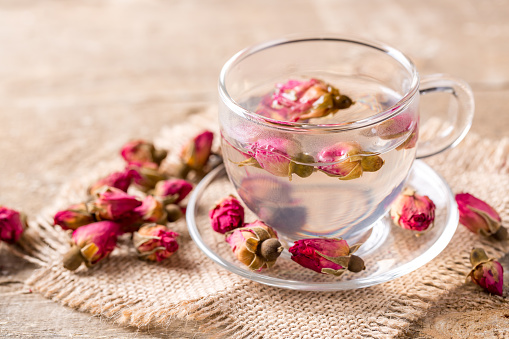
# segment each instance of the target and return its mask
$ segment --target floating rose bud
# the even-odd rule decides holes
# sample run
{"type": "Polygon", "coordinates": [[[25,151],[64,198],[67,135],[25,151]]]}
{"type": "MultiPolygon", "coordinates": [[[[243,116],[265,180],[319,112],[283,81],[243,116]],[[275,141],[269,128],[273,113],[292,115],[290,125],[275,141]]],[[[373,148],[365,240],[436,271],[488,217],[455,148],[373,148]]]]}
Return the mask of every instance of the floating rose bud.
{"type": "Polygon", "coordinates": [[[95,222],[96,220],[94,216],[90,211],[86,203],[81,203],[72,205],[65,210],[57,212],[54,217],[54,224],[61,226],[62,229],[67,230],[69,229],[74,230],[82,226],[95,222]]]}
{"type": "Polygon", "coordinates": [[[288,249],[292,255],[291,259],[304,267],[319,273],[329,274],[337,276],[341,276],[347,270],[354,272],[359,272],[365,269],[364,261],[359,257],[352,254],[362,245],[360,243],[350,247],[345,240],[338,238],[318,238],[314,239],[304,239],[296,241],[293,246],[288,249]]]}
{"type": "Polygon", "coordinates": [[[121,232],[121,224],[110,221],[102,221],[83,226],[77,229],[73,232],[72,239],[74,243],[70,250],[64,256],[63,264],[66,269],[75,270],[84,262],[88,267],[95,264],[106,257],[112,252],[116,245],[118,236],[121,232]]]}
{"type": "Polygon", "coordinates": [[[408,133],[409,131],[413,130],[416,124],[414,115],[409,113],[404,113],[396,116],[383,122],[376,126],[377,136],[385,140],[393,139],[401,137],[408,133]]]}
{"type": "Polygon", "coordinates": [[[108,188],[99,194],[94,203],[94,207],[97,209],[97,214],[100,218],[108,220],[119,220],[126,217],[127,214],[131,213],[136,208],[142,205],[142,202],[135,197],[115,188],[108,188]]]}
{"type": "Polygon", "coordinates": [[[93,195],[104,186],[113,187],[121,190],[126,192],[134,179],[141,180],[140,176],[137,171],[131,169],[127,169],[120,172],[115,172],[97,181],[97,182],[90,186],[89,191],[90,194],[93,195]]]}
{"type": "Polygon", "coordinates": [[[374,155],[367,156],[363,156],[361,159],[361,166],[364,172],[375,172],[381,169],[385,162],[384,161],[379,155],[374,154],[374,155]]]}
{"type": "Polygon", "coordinates": [[[184,199],[193,189],[193,185],[189,182],[185,180],[181,179],[171,179],[167,180],[161,181],[156,184],[153,194],[158,198],[162,200],[165,204],[178,203],[184,199]]]}
{"type": "Polygon", "coordinates": [[[230,245],[233,252],[238,260],[252,270],[259,270],[272,267],[283,250],[284,249],[278,239],[276,233],[273,229],[262,222],[258,221],[245,225],[245,227],[238,228],[226,234],[226,240],[230,245]]]}
{"type": "Polygon", "coordinates": [[[197,135],[186,144],[181,150],[180,157],[183,163],[193,170],[202,171],[208,161],[209,157],[211,153],[211,149],[213,140],[213,133],[209,131],[205,131],[197,135]]]}
{"type": "Polygon", "coordinates": [[[318,155],[318,161],[325,163],[336,163],[330,165],[318,166],[318,169],[330,176],[338,177],[341,180],[349,180],[358,178],[362,176],[363,170],[361,162],[362,158],[359,154],[361,151],[360,146],[354,142],[341,142],[325,148],[318,155]]]}
{"type": "Polygon", "coordinates": [[[17,211],[0,205],[0,240],[10,244],[16,243],[20,238],[24,230],[27,226],[26,221],[26,217],[24,214],[17,211]]]}
{"type": "Polygon", "coordinates": [[[472,232],[487,237],[492,236],[500,240],[504,240],[507,239],[507,229],[502,226],[501,216],[489,205],[485,202],[468,193],[461,193],[456,195],[455,198],[458,206],[460,217],[460,223],[472,232]]]}
{"type": "Polygon", "coordinates": [[[167,258],[177,251],[179,247],[176,239],[179,235],[178,233],[170,231],[166,226],[159,225],[155,224],[148,224],[141,227],[138,231],[133,234],[133,243],[139,254],[142,259],[159,262],[167,258]]]}
{"type": "Polygon", "coordinates": [[[134,179],[135,186],[142,191],[146,192],[152,189],[156,186],[158,182],[163,181],[168,179],[167,175],[159,170],[154,164],[146,164],[142,165],[136,164],[131,164],[130,168],[136,171],[138,174],[134,179]]]}
{"type": "Polygon", "coordinates": [[[395,224],[405,229],[421,232],[427,230],[431,225],[432,227],[435,217],[435,206],[432,200],[427,196],[418,195],[415,191],[407,187],[396,199],[391,206],[391,216],[395,224]]]}
{"type": "Polygon", "coordinates": [[[154,197],[148,194],[144,199],[141,205],[137,207],[133,210],[133,213],[138,216],[143,223],[163,223],[167,220],[167,215],[165,210],[163,204],[154,197]]]}
{"type": "Polygon", "coordinates": [[[148,164],[154,164],[158,167],[162,161],[167,156],[167,152],[163,150],[156,149],[152,143],[142,140],[135,140],[127,143],[122,147],[121,153],[122,157],[129,163],[137,163],[141,165],[148,164]]]}
{"type": "Polygon", "coordinates": [[[472,282],[482,287],[489,292],[495,294],[502,296],[503,294],[503,268],[500,263],[493,258],[489,259],[484,250],[480,248],[476,248],[471,251],[470,260],[473,268],[472,269],[467,276],[467,282],[470,276],[472,282]]]}
{"type": "Polygon", "coordinates": [[[281,121],[286,121],[295,122],[300,121],[304,122],[312,118],[320,118],[336,112],[340,109],[344,109],[350,107],[354,102],[348,97],[341,94],[338,89],[318,79],[311,79],[307,81],[290,80],[285,83],[277,84],[273,93],[263,98],[256,112],[257,114],[281,121]]]}
{"type": "Polygon", "coordinates": [[[209,211],[209,216],[213,230],[217,232],[224,234],[242,226],[244,222],[244,208],[240,203],[234,196],[230,195],[219,202],[214,208],[209,211]]]}

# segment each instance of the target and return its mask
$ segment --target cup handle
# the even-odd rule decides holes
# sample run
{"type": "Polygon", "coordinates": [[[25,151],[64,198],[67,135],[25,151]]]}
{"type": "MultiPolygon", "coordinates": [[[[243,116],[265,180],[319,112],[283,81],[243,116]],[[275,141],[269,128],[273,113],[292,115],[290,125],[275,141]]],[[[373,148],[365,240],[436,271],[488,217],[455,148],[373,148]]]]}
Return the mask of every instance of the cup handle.
{"type": "Polygon", "coordinates": [[[421,113],[421,117],[419,133],[419,141],[416,154],[416,158],[423,158],[435,155],[451,147],[455,146],[465,137],[471,126],[474,113],[474,100],[473,93],[469,85],[465,81],[443,74],[433,74],[421,78],[419,91],[421,95],[425,95],[438,92],[445,92],[450,94],[456,99],[457,109],[447,112],[439,117],[438,116],[421,119],[426,116],[421,113]]]}

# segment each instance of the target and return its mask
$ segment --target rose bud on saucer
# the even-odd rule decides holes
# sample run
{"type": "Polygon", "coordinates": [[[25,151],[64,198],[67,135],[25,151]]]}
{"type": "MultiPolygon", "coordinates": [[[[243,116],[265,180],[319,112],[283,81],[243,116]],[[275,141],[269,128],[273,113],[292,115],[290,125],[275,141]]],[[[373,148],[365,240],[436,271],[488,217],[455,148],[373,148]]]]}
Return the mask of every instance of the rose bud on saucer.
{"type": "Polygon", "coordinates": [[[138,252],[140,258],[151,261],[155,261],[159,262],[167,258],[177,251],[179,247],[176,239],[179,235],[178,233],[170,231],[166,226],[153,223],[144,225],[136,232],[133,235],[133,243],[138,252]]]}
{"type": "Polygon", "coordinates": [[[24,214],[12,209],[0,205],[0,240],[5,242],[9,244],[13,244],[17,242],[21,237],[25,229],[27,228],[26,217],[24,214]]]}
{"type": "Polygon", "coordinates": [[[118,220],[124,218],[136,208],[142,205],[142,202],[137,198],[126,193],[118,189],[109,187],[98,193],[98,198],[94,202],[94,208],[96,209],[96,213],[101,219],[112,220],[118,220]]]}
{"type": "Polygon", "coordinates": [[[390,214],[395,224],[405,229],[421,232],[426,231],[431,225],[432,227],[435,217],[435,206],[432,200],[427,196],[418,195],[415,191],[407,187],[396,199],[392,204],[390,214]]]}
{"type": "Polygon", "coordinates": [[[315,271],[315,272],[340,276],[348,270],[357,273],[366,268],[361,258],[352,254],[362,245],[358,243],[350,248],[346,241],[340,238],[315,238],[313,239],[304,239],[296,241],[293,246],[288,249],[292,255],[291,259],[304,267],[315,271]]]}
{"type": "Polygon", "coordinates": [[[185,165],[190,169],[198,171],[202,171],[208,161],[211,154],[211,151],[214,134],[209,131],[204,131],[193,138],[183,147],[180,153],[180,158],[183,164],[185,165]]]}
{"type": "Polygon", "coordinates": [[[55,214],[54,219],[54,225],[59,225],[62,229],[67,230],[74,230],[80,227],[97,221],[94,216],[94,214],[90,212],[88,207],[86,203],[81,203],[79,204],[75,204],[70,206],[65,210],[60,211],[55,214]]]}
{"type": "Polygon", "coordinates": [[[337,162],[339,163],[323,166],[319,166],[318,169],[330,176],[338,177],[341,180],[349,180],[358,178],[362,176],[363,172],[362,163],[361,165],[362,157],[358,154],[362,152],[358,143],[352,142],[341,142],[325,148],[318,154],[318,159],[320,162],[329,163],[337,162]]]}
{"type": "Polygon", "coordinates": [[[122,147],[121,151],[121,155],[127,163],[137,163],[142,165],[147,164],[154,164],[158,167],[164,158],[165,159],[167,155],[167,151],[156,149],[152,143],[142,140],[134,140],[127,143],[122,147]]]}
{"type": "Polygon", "coordinates": [[[105,258],[112,252],[116,245],[118,236],[121,232],[121,224],[111,221],[100,221],[80,227],[73,232],[72,238],[73,244],[70,250],[64,255],[63,262],[64,267],[69,270],[75,270],[84,262],[87,267],[91,266],[105,258]]]}
{"type": "Polygon", "coordinates": [[[499,240],[506,240],[508,237],[506,228],[502,226],[502,221],[500,216],[490,205],[483,201],[468,193],[458,193],[455,197],[458,206],[460,217],[460,223],[472,232],[487,237],[492,236],[499,240]]]}
{"type": "Polygon", "coordinates": [[[163,204],[154,197],[150,195],[147,195],[142,202],[142,204],[134,209],[133,213],[138,216],[140,220],[144,223],[163,223],[167,220],[167,215],[165,210],[163,204]]]}
{"type": "Polygon", "coordinates": [[[93,195],[97,193],[100,188],[104,186],[113,187],[121,190],[126,192],[134,179],[140,179],[140,176],[137,171],[128,168],[123,171],[112,173],[105,177],[100,179],[95,183],[89,187],[89,194],[93,195]]]}
{"type": "Polygon", "coordinates": [[[278,240],[276,232],[270,227],[261,221],[257,221],[247,224],[244,227],[238,228],[226,234],[226,240],[230,245],[233,252],[238,260],[252,270],[258,271],[264,268],[269,268],[273,266],[284,248],[278,240]]]}
{"type": "Polygon", "coordinates": [[[193,185],[189,182],[185,180],[181,179],[168,179],[170,180],[159,181],[156,185],[154,190],[153,195],[159,199],[165,204],[176,204],[183,200],[193,189],[193,185]]]}
{"type": "Polygon", "coordinates": [[[500,263],[493,258],[489,259],[484,250],[480,248],[476,248],[471,251],[470,259],[473,269],[468,273],[466,282],[470,276],[471,281],[480,286],[489,292],[501,296],[503,295],[503,268],[500,263]]]}
{"type": "Polygon", "coordinates": [[[213,230],[224,235],[227,232],[231,231],[242,226],[244,222],[244,208],[240,203],[234,196],[230,195],[219,202],[214,208],[209,211],[209,216],[213,230]]]}

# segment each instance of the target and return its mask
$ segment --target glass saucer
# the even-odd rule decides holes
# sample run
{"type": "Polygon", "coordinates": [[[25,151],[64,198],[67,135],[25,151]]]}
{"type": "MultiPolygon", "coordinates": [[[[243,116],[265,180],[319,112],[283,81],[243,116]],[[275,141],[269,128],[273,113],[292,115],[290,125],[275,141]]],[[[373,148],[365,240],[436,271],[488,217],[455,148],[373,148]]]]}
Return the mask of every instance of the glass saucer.
{"type": "MultiPolygon", "coordinates": [[[[187,209],[186,217],[189,231],[192,238],[198,246],[210,259],[231,272],[253,281],[272,286],[297,290],[324,291],[346,290],[366,287],[386,282],[414,271],[435,258],[448,244],[457,228],[459,217],[453,194],[445,181],[436,172],[423,162],[416,160],[407,180],[407,186],[414,188],[419,194],[429,196],[436,205],[436,215],[434,227],[418,236],[413,231],[405,230],[393,224],[389,215],[385,216],[374,225],[370,236],[356,254],[364,259],[366,267],[364,271],[357,273],[348,272],[339,277],[316,273],[297,264],[290,259],[290,253],[285,249],[273,268],[256,272],[251,271],[234,257],[229,245],[224,240],[224,235],[212,231],[207,212],[220,200],[230,194],[237,196],[234,187],[230,183],[223,166],[218,167],[208,174],[197,186],[192,193],[187,209]]],[[[256,218],[246,207],[246,221],[253,222],[256,218]]]]}

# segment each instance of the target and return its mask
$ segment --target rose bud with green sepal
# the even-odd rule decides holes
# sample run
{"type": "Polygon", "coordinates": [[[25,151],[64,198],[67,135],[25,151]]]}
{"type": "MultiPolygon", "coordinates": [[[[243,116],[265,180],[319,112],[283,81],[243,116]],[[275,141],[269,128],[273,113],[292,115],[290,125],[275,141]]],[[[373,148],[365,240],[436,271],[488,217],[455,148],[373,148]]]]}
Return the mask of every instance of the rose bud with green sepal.
{"type": "Polygon", "coordinates": [[[167,152],[163,150],[156,149],[152,143],[142,140],[134,140],[127,143],[123,146],[121,151],[121,155],[125,160],[128,164],[135,163],[140,165],[149,164],[153,164],[159,166],[166,157],[167,156],[167,152]]]}
{"type": "Polygon", "coordinates": [[[396,199],[391,206],[390,214],[395,224],[405,229],[421,232],[425,231],[433,225],[435,217],[435,205],[431,199],[427,196],[418,195],[413,189],[406,188],[396,199]]]}
{"type": "Polygon", "coordinates": [[[0,205],[0,240],[5,242],[9,244],[13,244],[17,242],[21,237],[24,231],[27,227],[26,216],[22,213],[12,209],[0,205]]]}
{"type": "Polygon", "coordinates": [[[96,211],[96,214],[99,218],[109,220],[119,220],[132,213],[134,209],[142,205],[142,201],[138,200],[135,196],[132,196],[118,189],[109,187],[97,194],[98,196],[93,204],[96,211]]]}
{"type": "Polygon", "coordinates": [[[167,214],[167,221],[171,222],[175,222],[181,218],[185,215],[185,207],[180,206],[176,204],[169,204],[165,206],[165,210],[167,214]]]}
{"type": "Polygon", "coordinates": [[[360,156],[361,150],[359,144],[355,142],[341,142],[334,145],[324,148],[318,155],[319,162],[326,163],[334,163],[334,164],[322,166],[318,166],[318,169],[330,176],[337,177],[341,180],[349,180],[358,178],[362,176],[363,172],[362,163],[361,165],[362,156],[360,156]]]}
{"type": "Polygon", "coordinates": [[[211,150],[214,136],[212,132],[208,131],[204,131],[193,138],[183,147],[180,153],[180,158],[183,164],[185,165],[190,169],[198,171],[202,171],[207,164],[208,161],[211,154],[211,150]]]}
{"type": "Polygon", "coordinates": [[[65,210],[60,211],[55,214],[54,219],[54,225],[59,225],[62,229],[67,230],[74,230],[80,227],[97,221],[93,213],[89,209],[88,205],[85,203],[81,203],[79,204],[75,204],[70,206],[65,210]]]}
{"type": "Polygon", "coordinates": [[[139,174],[134,179],[135,186],[139,189],[144,192],[148,192],[156,186],[158,182],[163,181],[168,179],[168,175],[165,173],[160,171],[158,167],[154,164],[145,164],[141,165],[132,163],[129,168],[134,170],[139,174]]]}
{"type": "Polygon", "coordinates": [[[499,240],[506,240],[508,237],[506,228],[502,226],[502,221],[500,215],[490,205],[483,201],[468,193],[458,193],[455,197],[458,206],[460,217],[460,223],[464,225],[467,229],[476,234],[479,234],[486,237],[492,236],[499,240]]]}
{"type": "Polygon", "coordinates": [[[159,262],[169,257],[178,250],[179,246],[176,240],[179,234],[168,229],[166,226],[153,223],[144,225],[136,232],[133,235],[133,243],[140,257],[141,258],[146,260],[159,262]]]}
{"type": "Polygon", "coordinates": [[[264,268],[269,268],[273,266],[283,250],[284,249],[277,237],[277,233],[272,228],[261,221],[257,220],[256,221],[245,225],[244,227],[238,228],[226,234],[226,240],[230,245],[233,252],[238,260],[252,270],[260,270],[264,268]]]}
{"type": "Polygon", "coordinates": [[[124,171],[112,173],[105,177],[100,179],[95,183],[89,187],[89,194],[93,195],[97,193],[103,186],[113,187],[121,190],[127,193],[127,191],[134,179],[140,180],[140,174],[135,170],[131,168],[126,168],[124,171]]]}
{"type": "Polygon", "coordinates": [[[365,269],[364,261],[360,257],[353,255],[362,244],[357,244],[350,247],[346,241],[340,238],[316,238],[312,239],[304,239],[296,241],[293,246],[288,249],[292,255],[291,259],[302,266],[319,273],[329,274],[339,276],[348,270],[356,273],[365,269]]]}
{"type": "Polygon", "coordinates": [[[134,209],[133,212],[136,216],[137,215],[142,223],[164,223],[167,219],[167,214],[165,210],[164,206],[161,202],[151,195],[147,195],[142,202],[142,204],[134,209]]]}
{"type": "Polygon", "coordinates": [[[73,232],[72,238],[73,244],[70,250],[64,255],[63,262],[64,267],[69,270],[76,270],[83,262],[88,267],[92,266],[108,256],[115,248],[117,241],[118,235],[122,233],[120,224],[112,221],[100,221],[80,227],[73,232]]]}
{"type": "Polygon", "coordinates": [[[183,200],[193,189],[193,185],[189,182],[185,180],[181,179],[169,179],[157,183],[154,190],[153,195],[159,199],[165,204],[176,204],[183,200]]]}
{"type": "Polygon", "coordinates": [[[480,286],[489,292],[495,294],[502,296],[503,294],[503,268],[501,264],[493,258],[488,258],[486,252],[481,248],[476,248],[471,251],[470,260],[473,268],[472,269],[467,276],[466,281],[468,282],[469,278],[476,284],[480,286]]]}
{"type": "Polygon", "coordinates": [[[209,216],[212,228],[217,232],[223,234],[233,230],[242,226],[244,222],[244,208],[240,203],[234,196],[230,195],[219,202],[214,208],[209,211],[209,216]]]}

